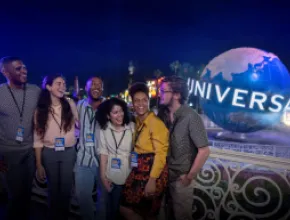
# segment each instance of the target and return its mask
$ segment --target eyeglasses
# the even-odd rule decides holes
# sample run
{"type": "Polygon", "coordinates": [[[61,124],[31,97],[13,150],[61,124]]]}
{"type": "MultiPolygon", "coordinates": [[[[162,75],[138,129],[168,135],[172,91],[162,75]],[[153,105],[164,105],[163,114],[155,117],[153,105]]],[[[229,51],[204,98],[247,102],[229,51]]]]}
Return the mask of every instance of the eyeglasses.
{"type": "Polygon", "coordinates": [[[160,93],[164,93],[162,94],[167,93],[173,93],[173,91],[168,90],[164,90],[160,89],[159,92],[160,93]]]}

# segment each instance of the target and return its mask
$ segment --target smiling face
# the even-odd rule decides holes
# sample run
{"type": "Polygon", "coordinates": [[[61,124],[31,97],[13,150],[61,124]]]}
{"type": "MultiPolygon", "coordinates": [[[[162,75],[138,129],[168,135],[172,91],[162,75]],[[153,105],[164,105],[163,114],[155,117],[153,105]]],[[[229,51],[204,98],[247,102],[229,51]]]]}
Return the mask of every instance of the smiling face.
{"type": "Polygon", "coordinates": [[[3,73],[9,81],[15,85],[22,85],[26,83],[27,81],[27,71],[26,67],[21,60],[16,60],[12,62],[5,65],[2,71],[3,73]]]}
{"type": "Polygon", "coordinates": [[[64,97],[66,89],[66,85],[65,80],[61,77],[59,77],[55,79],[54,80],[51,86],[49,85],[46,86],[51,95],[57,98],[61,98],[64,97]]]}
{"type": "Polygon", "coordinates": [[[97,100],[102,96],[103,92],[103,83],[101,79],[97,77],[92,77],[87,83],[85,88],[88,95],[91,99],[96,100],[97,100]]]}
{"type": "Polygon", "coordinates": [[[123,125],[124,123],[124,112],[121,106],[117,105],[114,105],[111,110],[108,116],[109,119],[113,125],[118,127],[119,126],[123,125]]]}
{"type": "Polygon", "coordinates": [[[133,100],[133,106],[135,113],[136,111],[137,116],[141,117],[145,115],[149,112],[149,97],[143,92],[138,92],[136,93],[135,93],[132,102],[133,100]]]}

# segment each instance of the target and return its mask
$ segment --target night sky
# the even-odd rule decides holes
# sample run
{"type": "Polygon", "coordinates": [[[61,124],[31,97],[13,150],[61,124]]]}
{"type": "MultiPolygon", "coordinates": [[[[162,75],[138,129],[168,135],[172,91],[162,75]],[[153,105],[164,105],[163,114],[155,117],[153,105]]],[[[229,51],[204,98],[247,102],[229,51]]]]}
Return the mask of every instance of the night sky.
{"type": "MultiPolygon", "coordinates": [[[[223,0],[201,1],[197,0],[183,1],[137,1],[116,1],[101,3],[91,3],[87,1],[79,1],[66,3],[42,3],[42,1],[30,1],[25,3],[16,1],[10,4],[1,2],[0,16],[1,32],[1,43],[0,56],[12,55],[21,57],[29,68],[29,82],[40,84],[42,77],[47,74],[57,72],[62,72],[71,84],[75,75],[79,76],[82,85],[87,78],[93,75],[98,75],[104,78],[108,94],[119,92],[127,87],[128,64],[131,59],[136,65],[136,79],[141,80],[153,76],[153,71],[159,68],[166,74],[170,74],[169,64],[173,61],[189,62],[194,65],[206,64],[214,57],[223,52],[232,48],[247,46],[260,48],[277,54],[287,67],[290,68],[290,3],[286,4],[286,1],[247,1],[223,0]]],[[[3,76],[0,81],[4,81],[3,76]]]]}

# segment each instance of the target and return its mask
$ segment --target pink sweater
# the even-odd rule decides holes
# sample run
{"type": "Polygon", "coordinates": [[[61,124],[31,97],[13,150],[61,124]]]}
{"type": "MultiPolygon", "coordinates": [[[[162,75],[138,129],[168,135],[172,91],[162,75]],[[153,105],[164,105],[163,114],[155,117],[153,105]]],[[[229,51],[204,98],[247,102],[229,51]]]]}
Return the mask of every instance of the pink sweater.
{"type": "MultiPolygon", "coordinates": [[[[65,138],[65,147],[73,147],[76,143],[75,132],[75,128],[74,124],[78,119],[77,109],[75,104],[72,100],[68,100],[72,110],[74,117],[73,124],[71,128],[71,130],[66,133],[62,130],[60,134],[60,129],[58,124],[59,122],[60,125],[61,121],[61,106],[52,107],[54,112],[54,116],[58,123],[57,123],[54,119],[51,113],[49,113],[48,120],[47,129],[43,139],[37,134],[36,130],[34,130],[34,148],[41,148],[43,147],[54,148],[55,140],[55,138],[65,138]]],[[[36,112],[35,115],[36,116],[36,112]]],[[[35,118],[36,121],[36,117],[35,118]]]]}

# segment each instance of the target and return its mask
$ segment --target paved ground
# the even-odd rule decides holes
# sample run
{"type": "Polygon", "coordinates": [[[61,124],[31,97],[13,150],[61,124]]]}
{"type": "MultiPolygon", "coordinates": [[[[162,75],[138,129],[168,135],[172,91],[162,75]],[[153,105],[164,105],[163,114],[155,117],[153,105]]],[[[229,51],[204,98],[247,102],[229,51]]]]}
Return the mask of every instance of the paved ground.
{"type": "MultiPolygon", "coordinates": [[[[47,206],[44,205],[40,203],[33,201],[31,203],[31,220],[46,220],[47,206]]],[[[4,209],[6,201],[4,197],[0,195],[0,218],[1,220],[4,219],[4,209]]],[[[71,213],[69,220],[81,220],[81,218],[80,217],[75,215],[76,214],[71,213]]]]}

